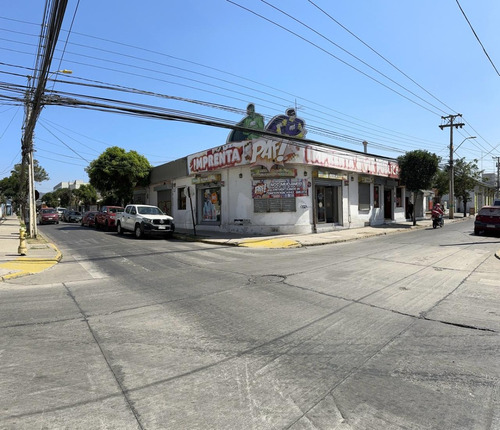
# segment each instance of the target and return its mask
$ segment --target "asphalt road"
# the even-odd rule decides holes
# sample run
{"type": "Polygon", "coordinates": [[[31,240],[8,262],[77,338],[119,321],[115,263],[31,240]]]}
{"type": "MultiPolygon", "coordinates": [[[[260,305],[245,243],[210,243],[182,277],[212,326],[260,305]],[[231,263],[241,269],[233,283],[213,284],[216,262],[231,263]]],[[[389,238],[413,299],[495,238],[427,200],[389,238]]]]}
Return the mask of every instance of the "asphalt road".
{"type": "Polygon", "coordinates": [[[472,221],[464,221],[436,230],[428,229],[320,247],[273,250],[217,246],[203,243],[156,239],[138,240],[68,224],[41,226],[41,231],[58,245],[63,253],[62,263],[41,274],[11,281],[0,288],[0,429],[339,429],[484,430],[500,429],[500,295],[500,261],[494,257],[500,238],[472,235],[472,221]]]}

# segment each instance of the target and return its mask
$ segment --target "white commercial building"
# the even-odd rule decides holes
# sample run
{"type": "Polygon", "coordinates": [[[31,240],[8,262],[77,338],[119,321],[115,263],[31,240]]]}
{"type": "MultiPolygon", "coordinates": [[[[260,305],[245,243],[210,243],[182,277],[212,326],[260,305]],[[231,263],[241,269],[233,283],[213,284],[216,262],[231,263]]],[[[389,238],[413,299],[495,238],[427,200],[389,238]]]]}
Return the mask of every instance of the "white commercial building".
{"type": "Polygon", "coordinates": [[[133,201],[155,204],[174,217],[177,228],[192,229],[194,224],[198,230],[212,230],[253,234],[300,233],[319,232],[404,221],[408,218],[407,206],[409,202],[409,195],[399,183],[397,160],[330,146],[272,138],[258,138],[239,142],[232,142],[200,152],[153,169],[150,186],[144,189],[137,189],[133,201]]]}

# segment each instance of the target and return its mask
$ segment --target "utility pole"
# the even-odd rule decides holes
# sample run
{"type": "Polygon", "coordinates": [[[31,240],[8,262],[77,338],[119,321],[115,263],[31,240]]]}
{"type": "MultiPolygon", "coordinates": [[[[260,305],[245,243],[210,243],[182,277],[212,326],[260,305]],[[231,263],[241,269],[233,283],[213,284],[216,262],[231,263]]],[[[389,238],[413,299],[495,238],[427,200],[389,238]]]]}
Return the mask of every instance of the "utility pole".
{"type": "Polygon", "coordinates": [[[466,124],[462,123],[454,123],[454,120],[458,117],[462,118],[462,114],[458,114],[454,115],[450,115],[445,117],[440,117],[445,121],[447,121],[447,124],[443,124],[439,126],[442,130],[448,127],[450,128],[450,162],[449,197],[450,202],[449,213],[449,219],[454,219],[454,207],[455,203],[454,190],[454,172],[453,155],[454,151],[453,146],[453,128],[461,128],[466,124]]]}
{"type": "MultiPolygon", "coordinates": [[[[29,133],[29,124],[31,120],[32,112],[32,98],[31,77],[28,76],[25,105],[25,123],[23,127],[22,148],[23,159],[22,166],[22,171],[27,168],[28,186],[27,198],[28,202],[27,208],[28,212],[28,225],[29,231],[27,232],[30,237],[37,237],[36,212],[36,202],[34,188],[34,164],[33,141],[33,132],[29,133]]],[[[22,173],[22,177],[26,177],[22,173]]],[[[23,212],[23,218],[25,215],[23,212]]]]}
{"type": "Polygon", "coordinates": [[[497,199],[500,198],[500,157],[493,157],[493,159],[496,159],[496,165],[497,169],[496,180],[497,180],[496,191],[495,195],[497,199]]]}

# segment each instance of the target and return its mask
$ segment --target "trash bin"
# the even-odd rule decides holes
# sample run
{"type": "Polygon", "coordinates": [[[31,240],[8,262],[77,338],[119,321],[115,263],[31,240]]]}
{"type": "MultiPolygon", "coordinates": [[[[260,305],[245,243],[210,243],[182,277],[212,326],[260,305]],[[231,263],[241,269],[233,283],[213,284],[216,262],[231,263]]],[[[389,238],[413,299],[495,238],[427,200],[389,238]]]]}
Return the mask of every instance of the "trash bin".
{"type": "Polygon", "coordinates": [[[469,210],[469,215],[473,215],[471,216],[475,215],[475,208],[473,207],[472,206],[469,210]]]}

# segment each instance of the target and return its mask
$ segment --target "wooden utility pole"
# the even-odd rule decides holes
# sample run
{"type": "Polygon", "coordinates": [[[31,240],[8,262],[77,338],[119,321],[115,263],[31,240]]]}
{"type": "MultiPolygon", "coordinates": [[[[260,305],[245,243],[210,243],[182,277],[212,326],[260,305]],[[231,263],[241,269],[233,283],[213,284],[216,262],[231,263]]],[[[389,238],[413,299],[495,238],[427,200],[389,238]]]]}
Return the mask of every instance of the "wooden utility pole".
{"type": "MultiPolygon", "coordinates": [[[[43,107],[43,99],[50,66],[53,56],[62,24],[68,0],[55,0],[50,3],[52,3],[50,13],[45,15],[42,25],[42,31],[40,37],[40,43],[33,78],[33,83],[31,83],[31,75],[28,79],[25,106],[26,106],[22,140],[22,145],[23,163],[28,162],[28,185],[29,234],[32,238],[37,236],[36,215],[36,199],[34,186],[35,182],[34,177],[34,159],[33,136],[37,120],[43,107]]],[[[23,178],[26,170],[22,170],[23,178]]]]}
{"type": "Polygon", "coordinates": [[[462,118],[462,114],[458,114],[454,115],[451,115],[441,118],[448,123],[439,126],[442,130],[447,127],[451,128],[450,129],[450,163],[449,194],[449,219],[454,219],[454,207],[455,203],[454,190],[454,172],[453,155],[454,151],[453,146],[453,128],[461,128],[466,124],[462,123],[454,123],[454,120],[458,117],[462,118]]]}
{"type": "Polygon", "coordinates": [[[493,159],[496,159],[496,165],[497,169],[496,176],[496,190],[495,195],[497,199],[500,198],[500,157],[493,157],[493,159]]]}

